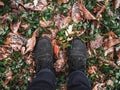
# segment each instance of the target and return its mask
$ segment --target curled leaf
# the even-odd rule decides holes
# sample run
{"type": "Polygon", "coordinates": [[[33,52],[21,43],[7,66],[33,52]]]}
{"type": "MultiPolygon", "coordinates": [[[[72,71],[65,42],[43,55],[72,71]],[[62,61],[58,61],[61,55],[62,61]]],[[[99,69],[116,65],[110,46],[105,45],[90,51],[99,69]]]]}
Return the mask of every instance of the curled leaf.
{"type": "Polygon", "coordinates": [[[74,3],[72,9],[72,20],[76,23],[80,22],[81,21],[86,19],[89,20],[95,20],[96,19],[86,8],[84,4],[78,1],[74,3]]]}
{"type": "Polygon", "coordinates": [[[36,43],[36,37],[38,36],[39,32],[39,30],[35,30],[33,33],[32,37],[29,39],[28,40],[26,46],[27,50],[26,48],[25,54],[31,51],[33,51],[34,48],[36,43]]]}
{"type": "Polygon", "coordinates": [[[56,40],[53,40],[52,43],[53,48],[55,56],[58,58],[58,55],[60,51],[60,46],[58,46],[56,40]]]}

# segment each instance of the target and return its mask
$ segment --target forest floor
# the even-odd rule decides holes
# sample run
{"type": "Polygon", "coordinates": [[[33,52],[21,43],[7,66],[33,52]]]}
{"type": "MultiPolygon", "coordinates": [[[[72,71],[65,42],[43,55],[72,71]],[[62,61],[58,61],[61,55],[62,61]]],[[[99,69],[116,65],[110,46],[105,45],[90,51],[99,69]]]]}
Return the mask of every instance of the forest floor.
{"type": "Polygon", "coordinates": [[[78,0],[0,0],[0,90],[26,90],[28,83],[31,82],[35,74],[35,64],[33,59],[32,52],[36,43],[37,38],[43,36],[48,36],[52,41],[54,52],[54,56],[56,61],[54,67],[56,71],[56,75],[58,83],[57,84],[57,90],[66,90],[66,77],[68,73],[67,57],[66,54],[67,50],[66,49],[70,47],[70,42],[75,36],[79,37],[82,41],[86,43],[88,51],[87,68],[87,76],[89,77],[93,90],[120,90],[120,0],[93,0],[78,0]]]}

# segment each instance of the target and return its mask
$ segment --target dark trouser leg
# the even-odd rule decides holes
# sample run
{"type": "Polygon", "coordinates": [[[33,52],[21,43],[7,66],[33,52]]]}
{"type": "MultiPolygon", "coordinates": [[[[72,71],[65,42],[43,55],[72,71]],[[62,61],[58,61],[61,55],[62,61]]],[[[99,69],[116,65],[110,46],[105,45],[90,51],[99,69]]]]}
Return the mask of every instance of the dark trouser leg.
{"type": "Polygon", "coordinates": [[[81,71],[78,70],[73,72],[69,75],[67,82],[67,90],[91,90],[91,86],[89,81],[85,74],[81,71]]]}
{"type": "Polygon", "coordinates": [[[54,73],[49,69],[43,69],[41,70],[37,73],[36,78],[34,78],[30,85],[29,85],[27,90],[56,90],[56,81],[54,73]]]}

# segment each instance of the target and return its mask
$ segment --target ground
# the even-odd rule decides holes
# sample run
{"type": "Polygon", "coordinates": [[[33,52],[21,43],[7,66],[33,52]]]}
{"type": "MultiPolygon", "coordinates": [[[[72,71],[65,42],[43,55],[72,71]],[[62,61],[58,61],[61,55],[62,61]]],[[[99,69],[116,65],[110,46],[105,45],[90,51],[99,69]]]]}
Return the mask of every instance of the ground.
{"type": "Polygon", "coordinates": [[[68,73],[67,56],[67,50],[70,46],[70,41],[76,36],[80,38],[86,45],[88,50],[87,69],[87,76],[89,77],[93,90],[120,90],[120,0],[93,0],[95,1],[89,0],[1,0],[0,3],[0,79],[0,86],[1,90],[26,90],[28,83],[30,83],[35,74],[35,65],[32,53],[38,37],[47,36],[51,39],[54,50],[55,63],[54,66],[58,83],[57,84],[57,90],[66,90],[66,85],[65,81],[68,73]]]}

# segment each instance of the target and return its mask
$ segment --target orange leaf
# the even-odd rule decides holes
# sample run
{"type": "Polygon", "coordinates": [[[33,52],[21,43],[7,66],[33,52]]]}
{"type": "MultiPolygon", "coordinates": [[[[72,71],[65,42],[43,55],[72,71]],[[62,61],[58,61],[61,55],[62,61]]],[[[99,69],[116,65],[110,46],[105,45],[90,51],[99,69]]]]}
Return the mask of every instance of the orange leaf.
{"type": "Polygon", "coordinates": [[[52,44],[54,51],[55,56],[58,58],[58,55],[60,51],[60,48],[57,44],[55,39],[54,41],[53,39],[52,44]]]}
{"type": "Polygon", "coordinates": [[[97,70],[97,67],[95,66],[89,66],[88,69],[88,73],[91,74],[95,74],[97,70]]]}

